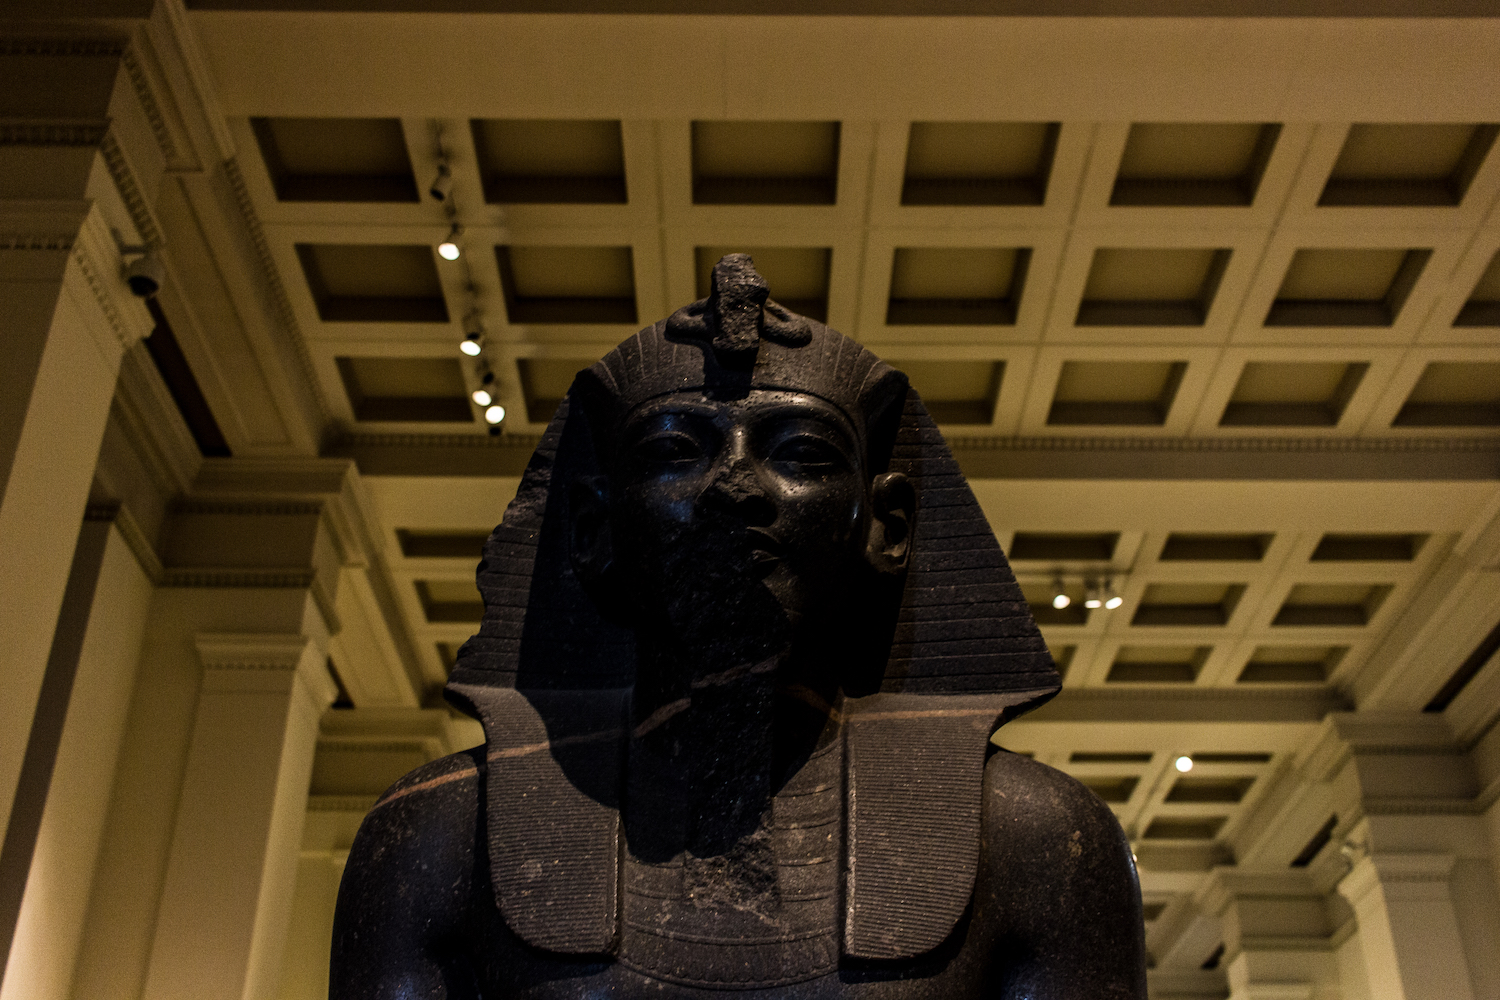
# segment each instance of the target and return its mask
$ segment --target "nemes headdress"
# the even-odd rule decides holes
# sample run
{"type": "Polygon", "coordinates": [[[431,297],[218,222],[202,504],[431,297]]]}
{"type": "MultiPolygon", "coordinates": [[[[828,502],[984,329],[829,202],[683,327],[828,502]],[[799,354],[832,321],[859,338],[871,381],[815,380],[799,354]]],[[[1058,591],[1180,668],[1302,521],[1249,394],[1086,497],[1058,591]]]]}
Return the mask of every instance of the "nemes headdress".
{"type": "Polygon", "coordinates": [[[951,934],[970,900],[978,862],[983,767],[990,738],[1002,722],[1042,703],[1060,690],[1060,679],[1003,553],[939,431],[907,378],[848,337],[775,304],[748,256],[735,253],[714,267],[712,294],[636,334],[578,376],[545,433],[501,522],[488,540],[477,578],[486,608],[480,631],[460,649],[447,696],[482,720],[487,738],[490,859],[497,902],[510,928],[532,945],[560,953],[609,954],[618,938],[620,805],[625,709],[635,666],[634,635],[604,619],[575,575],[568,551],[568,483],[599,472],[610,429],[635,407],[665,394],[700,391],[707,399],[739,399],[755,388],[813,393],[840,408],[864,437],[872,471],[904,472],[915,488],[918,507],[907,573],[882,677],[844,704],[846,844],[842,954],[856,959],[897,959],[932,950],[951,934]]]}

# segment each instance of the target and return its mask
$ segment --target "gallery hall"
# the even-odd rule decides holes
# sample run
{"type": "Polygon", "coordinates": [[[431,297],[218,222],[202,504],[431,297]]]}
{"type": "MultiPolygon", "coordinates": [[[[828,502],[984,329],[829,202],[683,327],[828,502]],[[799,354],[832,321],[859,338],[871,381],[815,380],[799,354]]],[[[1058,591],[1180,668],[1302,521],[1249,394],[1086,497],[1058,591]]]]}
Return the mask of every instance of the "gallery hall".
{"type": "Polygon", "coordinates": [[[7,0],[0,17],[0,749],[0,1000],[320,1000],[327,997],[336,898],[357,830],[384,791],[411,770],[485,743],[483,727],[444,696],[451,670],[485,613],[475,567],[576,375],[634,334],[713,292],[715,261],[744,252],[784,308],[841,332],[910,377],[973,491],[1063,680],[1055,698],[998,728],[993,743],[1076,778],[1113,811],[1137,865],[1152,1000],[1500,1000],[1500,5],[1480,0],[7,0]]]}

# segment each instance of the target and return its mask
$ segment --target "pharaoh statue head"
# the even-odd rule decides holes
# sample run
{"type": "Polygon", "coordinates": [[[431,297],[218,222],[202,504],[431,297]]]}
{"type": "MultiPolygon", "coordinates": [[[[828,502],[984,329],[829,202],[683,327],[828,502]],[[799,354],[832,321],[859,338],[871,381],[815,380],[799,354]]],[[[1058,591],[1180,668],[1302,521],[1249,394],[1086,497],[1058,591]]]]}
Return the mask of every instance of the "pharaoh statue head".
{"type": "MultiPolygon", "coordinates": [[[[510,928],[532,945],[560,953],[611,954],[620,941],[622,835],[630,856],[676,849],[632,831],[630,816],[654,793],[639,790],[638,761],[680,756],[683,782],[710,785],[712,761],[728,755],[768,784],[717,805],[711,791],[682,823],[688,854],[711,855],[716,836],[743,871],[753,871],[757,811],[734,812],[778,791],[779,754],[812,752],[762,737],[790,696],[829,724],[807,730],[822,740],[836,727],[843,751],[845,907],[828,955],[799,958],[808,969],[846,957],[891,959],[920,954],[948,936],[968,903],[977,863],[981,772],[997,726],[1057,693],[1059,677],[994,536],[932,419],[906,378],[853,340],[777,304],[747,255],[733,253],[714,267],[711,294],[636,334],[578,376],[542,439],[502,523],[490,537],[477,578],[486,609],[481,629],[459,652],[448,696],[483,721],[487,733],[490,866],[497,902],[510,928]],[[520,810],[538,818],[524,830],[497,820],[520,810]]],[[[708,897],[720,865],[700,875],[708,897]]]]}

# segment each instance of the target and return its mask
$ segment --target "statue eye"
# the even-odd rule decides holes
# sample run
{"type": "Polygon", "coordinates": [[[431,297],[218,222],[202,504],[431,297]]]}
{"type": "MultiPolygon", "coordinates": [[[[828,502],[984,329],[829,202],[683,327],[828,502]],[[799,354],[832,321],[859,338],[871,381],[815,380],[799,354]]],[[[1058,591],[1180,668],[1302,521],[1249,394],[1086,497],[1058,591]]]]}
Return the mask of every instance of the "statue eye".
{"type": "Polygon", "coordinates": [[[689,435],[678,432],[667,432],[653,435],[639,442],[635,450],[641,458],[650,463],[671,465],[694,463],[703,457],[703,450],[697,441],[689,435]]]}
{"type": "Polygon", "coordinates": [[[780,441],[771,452],[770,459],[774,462],[826,470],[842,462],[842,457],[838,449],[828,442],[818,437],[808,434],[797,434],[780,441]]]}

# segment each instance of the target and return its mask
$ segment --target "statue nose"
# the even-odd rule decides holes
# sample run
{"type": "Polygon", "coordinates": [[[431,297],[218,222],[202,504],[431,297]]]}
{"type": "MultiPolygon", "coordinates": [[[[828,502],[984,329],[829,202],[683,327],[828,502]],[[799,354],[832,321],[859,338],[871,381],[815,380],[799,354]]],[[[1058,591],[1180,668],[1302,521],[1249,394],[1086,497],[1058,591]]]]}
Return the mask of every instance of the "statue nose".
{"type": "Polygon", "coordinates": [[[703,494],[704,501],[717,508],[734,512],[748,524],[760,526],[768,525],[775,519],[775,508],[751,460],[745,455],[734,455],[719,467],[703,494]]]}

